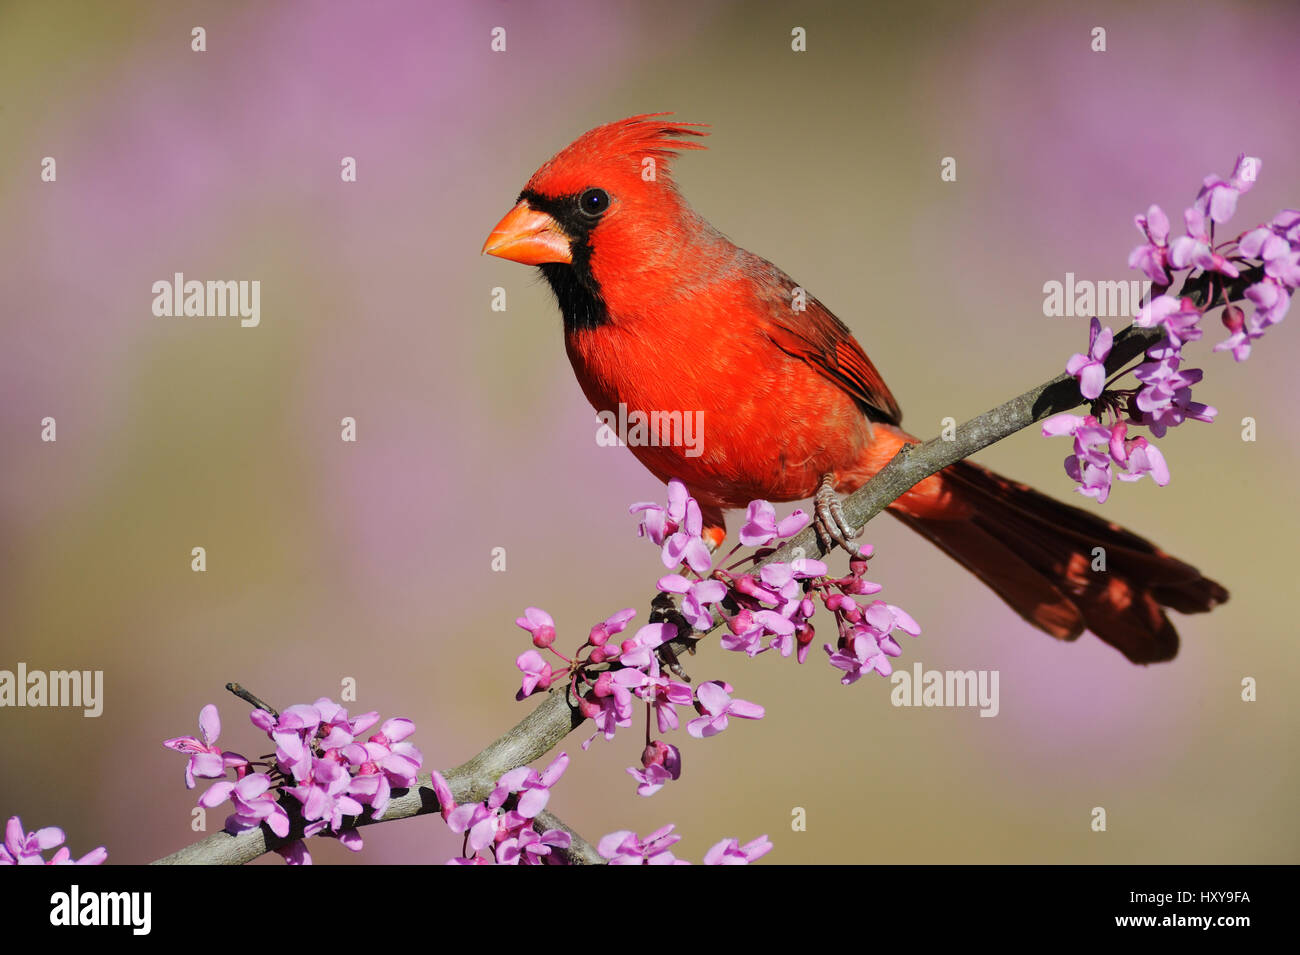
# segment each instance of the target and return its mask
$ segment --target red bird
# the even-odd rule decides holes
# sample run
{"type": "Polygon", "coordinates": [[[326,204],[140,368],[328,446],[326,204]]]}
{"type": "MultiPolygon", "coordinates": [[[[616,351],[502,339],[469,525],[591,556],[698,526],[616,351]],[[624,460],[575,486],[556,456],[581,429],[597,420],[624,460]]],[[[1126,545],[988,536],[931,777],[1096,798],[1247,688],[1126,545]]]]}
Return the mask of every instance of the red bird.
{"type": "MultiPolygon", "coordinates": [[[[566,350],[583,391],[598,412],[703,412],[701,447],[639,444],[630,449],[661,481],[679,477],[702,506],[707,540],[718,546],[725,535],[724,509],[745,507],[754,498],[787,503],[816,496],[819,530],[846,544],[834,494],[853,492],[879,471],[904,444],[919,440],[900,428],[901,410],[882,378],[847,327],[811,295],[797,309],[794,281],[773,264],[733,244],[692,209],[673,184],[668,166],[678,150],[704,148],[691,139],[705,134],[698,125],[672,122],[650,113],[589,130],[537,170],[484,245],[483,252],[540,268],[563,311],[566,350]]],[[[1164,609],[1204,613],[1228,598],[1225,589],[1140,536],[964,460],[926,479],[890,505],[890,512],[974,573],[1026,621],[1057,638],[1074,640],[1086,627],[1137,664],[1168,660],[1177,652],[1178,636],[1164,609]],[[1090,570],[1097,546],[1105,548],[1107,571],[1090,570]]]]}

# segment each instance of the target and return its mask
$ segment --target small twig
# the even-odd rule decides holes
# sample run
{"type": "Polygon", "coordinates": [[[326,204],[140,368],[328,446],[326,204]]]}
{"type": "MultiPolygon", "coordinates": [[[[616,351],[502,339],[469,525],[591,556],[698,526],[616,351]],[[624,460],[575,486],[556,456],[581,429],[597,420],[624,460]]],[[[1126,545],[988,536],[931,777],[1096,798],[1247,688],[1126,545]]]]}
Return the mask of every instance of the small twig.
{"type": "Polygon", "coordinates": [[[226,689],[236,696],[246,701],[256,708],[267,711],[272,717],[278,720],[280,715],[277,710],[237,683],[232,682],[226,684],[226,689]]]}

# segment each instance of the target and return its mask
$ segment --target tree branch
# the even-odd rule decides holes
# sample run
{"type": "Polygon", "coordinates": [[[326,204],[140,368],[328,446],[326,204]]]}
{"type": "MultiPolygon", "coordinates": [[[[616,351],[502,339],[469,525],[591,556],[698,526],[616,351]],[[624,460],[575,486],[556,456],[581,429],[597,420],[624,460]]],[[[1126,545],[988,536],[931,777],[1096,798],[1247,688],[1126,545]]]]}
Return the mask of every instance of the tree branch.
{"type": "MultiPolygon", "coordinates": [[[[522,721],[465,763],[443,774],[458,804],[485,800],[502,774],[544,756],[585,719],[576,709],[569,707],[562,692],[552,693],[522,721]]],[[[252,861],[263,854],[302,838],[302,821],[296,818],[288,836],[281,840],[264,826],[232,835],[223,830],[156,861],[155,865],[241,865],[252,861]]],[[[441,811],[427,772],[419,776],[417,786],[407,790],[395,790],[382,815],[359,817],[354,825],[364,826],[441,811]]],[[[604,862],[592,845],[550,812],[542,812],[536,819],[542,830],[556,828],[569,832],[574,842],[566,854],[571,863],[598,864],[604,862]]]]}
{"type": "MultiPolygon", "coordinates": [[[[841,502],[846,520],[859,530],[891,503],[925,478],[1031,425],[1084,404],[1077,381],[1064,373],[958,426],[953,441],[936,438],[915,446],[905,446],[878,474],[841,502]]],[[[481,801],[490,793],[501,774],[542,757],[586,720],[567,697],[567,685],[552,689],[528,716],[474,757],[444,775],[458,802],[481,801]]],[[[301,835],[297,825],[286,840],[278,840],[263,827],[233,836],[220,832],[162,859],[154,864],[242,864],[301,835]]],[[[1262,279],[1263,267],[1253,267],[1230,282],[1206,273],[1187,279],[1178,294],[1192,298],[1200,306],[1241,300],[1246,287],[1262,279]]],[[[1164,329],[1130,326],[1116,335],[1105,365],[1108,376],[1122,369],[1165,336],[1164,329]]],[[[419,786],[393,798],[380,817],[358,819],[360,826],[439,811],[427,774],[420,777],[419,786]]],[[[756,568],[801,557],[821,557],[826,553],[811,525],[755,564],[756,568]]],[[[604,862],[591,845],[547,812],[537,818],[544,828],[561,828],[573,835],[572,861],[597,864],[604,862]]],[[[692,649],[697,641],[722,625],[716,622],[712,628],[678,636],[664,645],[675,652],[692,649]]]]}

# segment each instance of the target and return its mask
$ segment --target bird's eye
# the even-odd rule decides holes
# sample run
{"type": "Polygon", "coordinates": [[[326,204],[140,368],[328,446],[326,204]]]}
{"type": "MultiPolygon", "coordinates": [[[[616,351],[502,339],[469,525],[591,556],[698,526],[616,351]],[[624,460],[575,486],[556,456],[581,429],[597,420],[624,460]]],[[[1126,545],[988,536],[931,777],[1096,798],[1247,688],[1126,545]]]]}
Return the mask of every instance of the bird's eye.
{"type": "Polygon", "coordinates": [[[584,215],[594,218],[603,214],[608,208],[610,204],[610,196],[605,190],[598,188],[590,188],[583,192],[579,198],[578,203],[579,209],[584,215]]]}

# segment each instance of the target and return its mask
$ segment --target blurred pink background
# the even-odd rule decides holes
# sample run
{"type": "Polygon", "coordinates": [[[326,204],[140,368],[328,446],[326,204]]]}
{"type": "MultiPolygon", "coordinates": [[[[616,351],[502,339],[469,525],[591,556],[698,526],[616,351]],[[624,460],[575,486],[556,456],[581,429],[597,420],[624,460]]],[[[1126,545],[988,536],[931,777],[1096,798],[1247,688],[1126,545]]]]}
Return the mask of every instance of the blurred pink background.
{"type": "MultiPolygon", "coordinates": [[[[244,706],[221,688],[234,679],[282,706],[360,686],[354,710],[412,717],[428,767],[456,765],[525,715],[512,660],[528,643],[512,620],[529,604],[553,613],[566,651],[598,620],[627,605],[644,609],[662,568],[625,509],[663,491],[626,450],[597,447],[593,413],[572,379],[551,294],[531,270],[478,255],[483,239],[539,164],[590,126],[660,109],[713,126],[708,151],[682,157],[675,177],[696,208],[738,243],[777,262],[849,323],[889,382],[912,430],[928,437],[1052,376],[1086,341],[1086,319],[1044,319],[1042,284],[1065,275],[1127,280],[1133,215],[1158,201],[1176,222],[1206,173],[1227,174],[1238,151],[1263,158],[1262,175],[1232,224],[1245,228],[1300,200],[1292,4],[1093,4],[1065,13],[1023,6],[688,3],[48,4],[32,1],[0,7],[0,449],[0,668],[103,669],[106,700],[98,720],[67,710],[0,709],[0,816],[64,828],[76,853],[106,844],[112,863],[144,862],[193,841],[182,761],[159,741],[195,731],[199,707],[219,703],[225,747],[262,753],[244,706]],[[180,271],[192,279],[260,279],[262,322],[152,316],[152,283],[180,271]],[[341,417],[358,419],[358,443],[339,441],[341,417]],[[943,156],[958,159],[958,182],[939,182],[943,156]],[[341,157],[357,157],[358,182],[340,181],[341,157]],[[507,27],[507,52],[489,51],[492,27],[507,27]],[[207,573],[190,571],[190,549],[207,548],[207,573]],[[44,416],[58,419],[57,443],[39,440],[44,416]],[[790,51],[792,27],[807,29],[807,53],[790,51]],[[1107,29],[1107,53],[1090,51],[1092,27],[1107,29]],[[39,180],[44,156],[56,157],[58,182],[39,180]],[[192,27],[206,27],[207,52],[190,51],[192,27]],[[495,546],[507,548],[507,572],[490,570],[495,546]],[[495,286],[508,293],[507,312],[489,309],[495,286]]],[[[866,530],[878,553],[870,575],[925,628],[898,664],[1000,670],[1001,712],[892,708],[884,679],[841,688],[819,648],[802,669],[769,653],[752,662],[708,644],[688,665],[696,679],[725,678],[769,715],[704,743],[682,737],[685,777],[649,800],[633,795],[639,728],[581,754],[582,731],[565,742],[574,759],[550,806],[586,836],[677,823],[681,856],[698,860],[718,838],[771,835],[770,862],[1299,862],[1293,583],[1284,550],[1300,531],[1294,499],[1300,440],[1292,387],[1300,341],[1284,323],[1241,366],[1203,346],[1201,398],[1221,409],[1216,425],[1190,424],[1163,442],[1174,483],[1121,486],[1102,509],[1223,582],[1234,597],[1212,615],[1177,621],[1185,646],[1174,663],[1139,669],[1089,635],[1063,646],[1031,630],[968,574],[888,518],[866,530]],[[1240,702],[1242,678],[1259,680],[1258,702],[1240,702]],[[1107,808],[1109,831],[1089,830],[1092,807],[1107,808]],[[1242,417],[1258,420],[1258,441],[1240,440],[1242,417]],[[793,808],[807,810],[807,832],[790,831],[793,808]]],[[[317,839],[311,850],[321,862],[443,862],[458,843],[434,817],[369,828],[360,856],[317,839]]],[[[1065,498],[1064,443],[1023,433],[983,453],[979,460],[1065,498]]]]}

